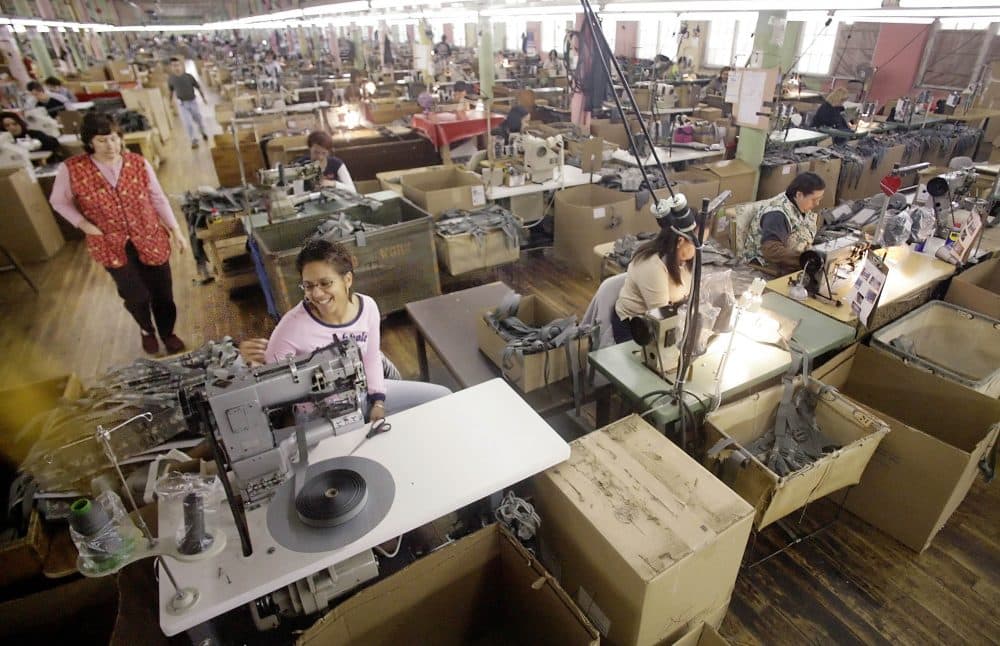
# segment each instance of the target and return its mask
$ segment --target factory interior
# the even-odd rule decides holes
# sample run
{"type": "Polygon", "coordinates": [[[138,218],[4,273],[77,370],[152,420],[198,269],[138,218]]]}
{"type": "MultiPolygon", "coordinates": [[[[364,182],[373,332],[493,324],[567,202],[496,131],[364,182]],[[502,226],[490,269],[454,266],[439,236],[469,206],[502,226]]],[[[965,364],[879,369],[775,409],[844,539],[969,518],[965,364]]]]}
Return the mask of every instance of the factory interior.
{"type": "Polygon", "coordinates": [[[1000,495],[996,482],[1000,425],[1000,0],[659,0],[0,0],[0,500],[0,641],[11,644],[436,646],[597,645],[1000,644],[1000,495]]]}

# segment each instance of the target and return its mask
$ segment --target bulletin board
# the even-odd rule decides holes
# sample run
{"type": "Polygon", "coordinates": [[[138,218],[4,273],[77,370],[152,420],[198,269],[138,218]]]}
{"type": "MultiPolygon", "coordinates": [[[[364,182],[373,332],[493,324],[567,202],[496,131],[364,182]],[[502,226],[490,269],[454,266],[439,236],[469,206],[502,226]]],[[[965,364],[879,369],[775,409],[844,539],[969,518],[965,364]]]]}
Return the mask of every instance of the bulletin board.
{"type": "Polygon", "coordinates": [[[727,83],[725,101],[733,104],[733,116],[737,125],[768,131],[770,125],[770,117],[771,107],[764,105],[773,103],[780,70],[776,68],[769,69],[734,69],[730,71],[727,83]]]}

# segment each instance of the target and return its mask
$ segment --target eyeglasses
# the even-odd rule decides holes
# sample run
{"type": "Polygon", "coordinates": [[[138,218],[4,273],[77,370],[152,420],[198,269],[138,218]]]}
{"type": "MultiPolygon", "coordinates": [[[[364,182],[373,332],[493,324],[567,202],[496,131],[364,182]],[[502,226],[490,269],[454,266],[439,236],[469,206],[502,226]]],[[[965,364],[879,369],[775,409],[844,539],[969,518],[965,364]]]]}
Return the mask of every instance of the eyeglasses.
{"type": "Polygon", "coordinates": [[[305,293],[307,293],[318,287],[322,290],[326,290],[335,284],[333,280],[323,279],[315,283],[303,282],[298,285],[301,290],[305,293]]]}

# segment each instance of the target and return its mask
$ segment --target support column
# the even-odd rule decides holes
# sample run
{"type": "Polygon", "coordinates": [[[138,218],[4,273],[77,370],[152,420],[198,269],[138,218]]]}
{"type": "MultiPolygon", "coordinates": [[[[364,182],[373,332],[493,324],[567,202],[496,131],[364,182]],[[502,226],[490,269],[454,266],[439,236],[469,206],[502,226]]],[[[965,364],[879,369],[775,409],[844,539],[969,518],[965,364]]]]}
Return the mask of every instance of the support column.
{"type": "Polygon", "coordinates": [[[480,14],[478,20],[478,53],[480,88],[480,95],[492,98],[495,74],[493,51],[493,27],[489,17],[480,14]]]}
{"type": "MultiPolygon", "coordinates": [[[[785,74],[794,60],[798,36],[802,25],[798,22],[788,22],[785,28],[784,41],[780,44],[775,44],[772,40],[774,31],[770,20],[784,20],[786,15],[785,11],[761,11],[758,15],[753,48],[755,57],[759,52],[759,64],[753,67],[766,68],[778,67],[785,74]]],[[[759,180],[759,169],[763,159],[768,135],[767,131],[741,126],[736,158],[757,169],[754,192],[756,195],[756,185],[759,180]]]]}

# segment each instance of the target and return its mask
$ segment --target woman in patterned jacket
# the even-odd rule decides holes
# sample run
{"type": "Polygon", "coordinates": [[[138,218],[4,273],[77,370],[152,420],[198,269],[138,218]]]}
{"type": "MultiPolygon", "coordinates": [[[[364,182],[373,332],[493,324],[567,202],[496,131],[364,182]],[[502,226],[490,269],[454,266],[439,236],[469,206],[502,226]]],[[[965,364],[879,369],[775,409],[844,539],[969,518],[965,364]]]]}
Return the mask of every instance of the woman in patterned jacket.
{"type": "Polygon", "coordinates": [[[187,243],[152,167],[141,155],[125,151],[118,127],[109,115],[88,113],[81,124],[80,136],[86,153],[69,158],[58,168],[50,200],[53,207],[61,216],[86,234],[86,243],[91,256],[106,269],[114,281],[126,309],[139,325],[143,350],[150,354],[158,353],[157,331],[169,354],[184,350],[184,343],[174,332],[177,312],[172,293],[172,279],[170,267],[171,238],[182,253],[187,249],[187,243]]]}

